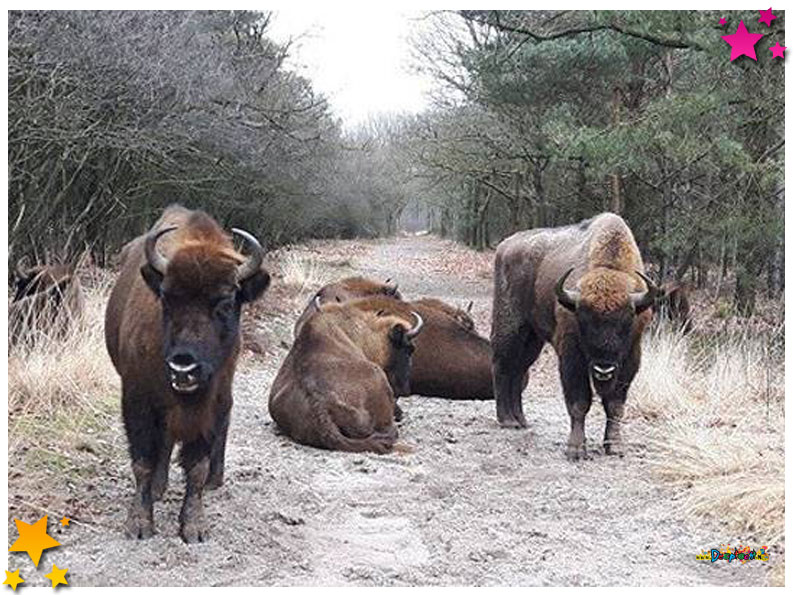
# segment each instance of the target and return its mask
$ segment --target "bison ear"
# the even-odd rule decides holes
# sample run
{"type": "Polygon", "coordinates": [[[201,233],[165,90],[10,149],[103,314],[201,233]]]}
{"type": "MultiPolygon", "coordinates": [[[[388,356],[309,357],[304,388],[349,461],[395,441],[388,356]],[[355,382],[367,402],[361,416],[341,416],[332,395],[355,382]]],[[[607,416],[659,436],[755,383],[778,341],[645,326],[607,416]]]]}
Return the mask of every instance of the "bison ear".
{"type": "Polygon", "coordinates": [[[158,296],[161,294],[161,286],[163,279],[163,275],[148,263],[142,264],[140,271],[143,278],[149,288],[158,296]]]}
{"type": "Polygon", "coordinates": [[[240,283],[240,288],[237,293],[238,299],[241,303],[251,302],[259,298],[265,290],[269,287],[271,279],[269,273],[265,270],[261,268],[256,272],[240,283]]]}

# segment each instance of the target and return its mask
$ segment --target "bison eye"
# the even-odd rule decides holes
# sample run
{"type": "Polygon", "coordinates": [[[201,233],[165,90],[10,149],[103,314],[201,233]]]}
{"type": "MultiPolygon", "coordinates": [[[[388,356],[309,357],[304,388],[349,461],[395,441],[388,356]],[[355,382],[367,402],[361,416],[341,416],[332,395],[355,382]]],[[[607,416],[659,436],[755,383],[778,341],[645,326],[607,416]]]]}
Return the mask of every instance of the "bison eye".
{"type": "Polygon", "coordinates": [[[235,310],[235,304],[233,299],[229,298],[223,298],[215,303],[213,310],[214,315],[219,318],[225,319],[231,317],[235,310]]]}

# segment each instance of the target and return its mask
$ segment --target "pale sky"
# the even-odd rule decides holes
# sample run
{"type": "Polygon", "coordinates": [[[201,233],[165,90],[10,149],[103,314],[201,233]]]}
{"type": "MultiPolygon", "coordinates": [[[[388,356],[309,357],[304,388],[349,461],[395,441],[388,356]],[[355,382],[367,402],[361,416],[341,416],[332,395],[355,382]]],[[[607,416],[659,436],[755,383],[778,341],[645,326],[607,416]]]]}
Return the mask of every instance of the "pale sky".
{"type": "Polygon", "coordinates": [[[353,10],[344,10],[338,6],[334,9],[278,10],[270,24],[269,36],[282,43],[291,37],[295,40],[290,52],[288,67],[312,80],[314,88],[328,97],[335,114],[343,119],[345,127],[349,128],[367,120],[368,116],[383,112],[402,112],[417,113],[429,105],[425,93],[430,89],[430,82],[410,72],[409,67],[411,62],[409,38],[410,30],[418,25],[410,19],[416,19],[422,13],[401,11],[395,8],[357,8],[353,10]]]}

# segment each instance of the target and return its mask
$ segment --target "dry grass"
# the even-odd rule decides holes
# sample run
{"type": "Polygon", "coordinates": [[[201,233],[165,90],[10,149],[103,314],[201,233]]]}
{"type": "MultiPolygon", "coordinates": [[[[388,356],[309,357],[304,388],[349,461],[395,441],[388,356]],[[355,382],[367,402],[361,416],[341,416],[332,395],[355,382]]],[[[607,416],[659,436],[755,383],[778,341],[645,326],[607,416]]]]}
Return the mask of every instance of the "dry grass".
{"type": "Polygon", "coordinates": [[[72,475],[87,467],[79,459],[84,452],[96,454],[111,449],[107,432],[116,422],[119,415],[119,380],[105,349],[103,329],[104,310],[112,280],[107,273],[90,273],[85,293],[85,308],[82,324],[72,326],[66,336],[55,338],[40,330],[32,333],[23,341],[9,349],[8,368],[10,497],[36,501],[40,491],[37,487],[44,478],[57,478],[57,482],[66,483],[72,475]]]}
{"type": "Polygon", "coordinates": [[[283,284],[300,293],[304,292],[308,289],[325,284],[327,275],[324,268],[318,260],[309,256],[303,256],[291,251],[286,251],[283,256],[280,263],[283,284]]]}
{"type": "Polygon", "coordinates": [[[630,402],[630,415],[648,420],[646,441],[655,467],[661,479],[680,486],[683,507],[691,517],[716,519],[722,522],[726,530],[748,541],[782,545],[784,538],[784,375],[782,327],[773,333],[752,336],[747,333],[735,333],[707,338],[677,334],[664,325],[647,334],[643,348],[643,364],[633,386],[630,402]]]}

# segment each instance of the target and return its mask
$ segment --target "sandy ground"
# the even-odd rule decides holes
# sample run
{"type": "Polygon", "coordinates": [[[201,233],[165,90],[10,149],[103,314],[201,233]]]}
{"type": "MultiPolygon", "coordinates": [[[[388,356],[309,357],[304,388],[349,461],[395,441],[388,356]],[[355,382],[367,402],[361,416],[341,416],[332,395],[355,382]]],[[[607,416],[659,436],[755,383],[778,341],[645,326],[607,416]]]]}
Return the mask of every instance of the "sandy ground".
{"type": "MultiPolygon", "coordinates": [[[[569,464],[563,454],[569,426],[552,353],[547,349],[533,368],[523,402],[531,428],[525,431],[499,429],[493,402],[452,402],[413,396],[401,402],[406,415],[400,426],[402,441],[416,446],[413,453],[382,456],[329,452],[297,445],[275,432],[266,404],[270,384],[291,339],[291,326],[298,312],[289,309],[256,321],[268,338],[267,354],[244,359],[235,381],[235,402],[227,452],[227,484],[205,497],[211,535],[208,543],[186,546],[177,535],[177,517],[183,491],[179,472],[174,464],[167,497],[155,507],[156,536],[146,541],[128,541],[120,532],[133,486],[120,421],[106,432],[115,453],[74,486],[71,500],[79,511],[56,511],[77,519],[69,528],[52,530],[63,546],[45,553],[38,573],[24,554],[10,554],[9,568],[21,568],[27,586],[50,584],[42,575],[54,564],[68,568],[71,585],[647,585],[762,585],[768,569],[761,563],[731,564],[696,561],[700,550],[737,539],[716,528],[685,523],[676,491],[655,481],[634,421],[627,424],[624,435],[630,444],[623,460],[596,454],[592,460],[569,464]]],[[[465,250],[429,236],[375,241],[332,270],[337,278],[353,272],[397,280],[405,297],[435,296],[460,304],[472,299],[479,330],[488,335],[490,314],[489,255],[468,255],[477,269],[455,268],[452,257],[465,250]]],[[[596,402],[587,420],[591,438],[602,435],[604,415],[596,402]]]]}

